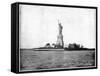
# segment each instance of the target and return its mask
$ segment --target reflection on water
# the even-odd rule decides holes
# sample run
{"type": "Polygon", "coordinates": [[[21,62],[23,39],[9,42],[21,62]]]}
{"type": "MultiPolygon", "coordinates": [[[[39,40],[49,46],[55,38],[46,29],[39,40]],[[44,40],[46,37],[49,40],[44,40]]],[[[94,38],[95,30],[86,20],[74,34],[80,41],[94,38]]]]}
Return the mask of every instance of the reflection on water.
{"type": "Polygon", "coordinates": [[[94,66],[95,64],[95,60],[94,56],[95,58],[94,54],[95,56],[95,51],[83,51],[85,50],[77,51],[42,51],[26,50],[20,50],[20,69],[23,70],[30,70],[35,71],[33,70],[47,69],[60,68],[64,68],[66,69],[72,67],[83,67],[94,66]]]}

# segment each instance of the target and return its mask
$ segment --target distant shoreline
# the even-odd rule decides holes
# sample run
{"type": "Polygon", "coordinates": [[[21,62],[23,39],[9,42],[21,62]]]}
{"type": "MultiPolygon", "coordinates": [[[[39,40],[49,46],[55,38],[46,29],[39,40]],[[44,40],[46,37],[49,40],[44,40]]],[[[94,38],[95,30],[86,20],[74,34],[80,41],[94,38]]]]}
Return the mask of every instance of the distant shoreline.
{"type": "Polygon", "coordinates": [[[69,49],[63,48],[59,49],[61,48],[57,49],[59,48],[53,48],[55,49],[51,48],[53,49],[47,48],[43,49],[42,47],[42,49],[38,48],[33,48],[29,49],[26,48],[22,49],[19,50],[28,50],[41,51],[83,51],[81,50],[88,51],[94,51],[96,49],[94,48],[93,48],[89,49],[91,48],[87,49],[84,48],[80,49],[69,49]]]}

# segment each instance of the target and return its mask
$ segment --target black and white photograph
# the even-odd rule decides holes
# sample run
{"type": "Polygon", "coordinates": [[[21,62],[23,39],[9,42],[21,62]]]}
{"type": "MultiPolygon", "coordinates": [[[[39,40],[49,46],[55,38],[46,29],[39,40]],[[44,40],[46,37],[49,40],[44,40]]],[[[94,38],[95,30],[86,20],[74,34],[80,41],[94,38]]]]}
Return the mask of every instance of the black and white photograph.
{"type": "Polygon", "coordinates": [[[97,56],[96,51],[96,8],[83,7],[79,6],[81,7],[75,6],[77,7],[71,6],[66,7],[61,6],[43,5],[35,5],[19,4],[19,56],[19,72],[36,71],[50,70],[69,69],[91,68],[96,67],[96,54],[97,56]]]}

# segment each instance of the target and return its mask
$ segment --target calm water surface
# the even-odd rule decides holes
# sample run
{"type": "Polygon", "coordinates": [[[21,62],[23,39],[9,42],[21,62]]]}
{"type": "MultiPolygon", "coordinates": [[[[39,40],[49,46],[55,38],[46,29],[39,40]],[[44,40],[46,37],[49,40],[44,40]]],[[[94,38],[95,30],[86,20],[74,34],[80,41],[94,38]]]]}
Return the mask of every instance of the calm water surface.
{"type": "Polygon", "coordinates": [[[95,51],[90,51],[92,50],[88,51],[83,50],[79,51],[42,51],[26,50],[20,50],[20,70],[32,70],[32,71],[44,69],[50,69],[61,68],[65,68],[65,69],[73,67],[83,67],[94,66],[95,64],[95,51]]]}

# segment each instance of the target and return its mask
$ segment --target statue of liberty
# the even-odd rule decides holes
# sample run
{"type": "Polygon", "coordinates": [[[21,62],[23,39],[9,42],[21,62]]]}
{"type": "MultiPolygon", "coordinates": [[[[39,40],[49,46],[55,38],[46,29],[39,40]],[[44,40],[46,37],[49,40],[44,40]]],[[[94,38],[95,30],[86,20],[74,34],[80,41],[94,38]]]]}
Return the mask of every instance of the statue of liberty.
{"type": "Polygon", "coordinates": [[[59,21],[58,19],[58,30],[57,43],[56,44],[58,48],[63,48],[64,46],[63,38],[62,31],[63,28],[60,22],[59,21]]]}

